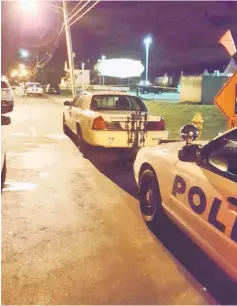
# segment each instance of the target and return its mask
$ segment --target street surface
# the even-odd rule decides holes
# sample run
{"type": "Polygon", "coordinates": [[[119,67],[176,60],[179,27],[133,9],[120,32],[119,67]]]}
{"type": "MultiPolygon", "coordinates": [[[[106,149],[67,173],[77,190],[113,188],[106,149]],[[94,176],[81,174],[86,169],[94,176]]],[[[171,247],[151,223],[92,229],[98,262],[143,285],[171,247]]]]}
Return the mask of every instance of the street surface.
{"type": "Polygon", "coordinates": [[[162,234],[151,234],[141,218],[131,164],[122,166],[110,152],[93,152],[81,153],[75,145],[72,137],[65,136],[62,129],[62,104],[47,98],[29,98],[17,98],[15,109],[11,114],[12,124],[3,128],[7,138],[7,177],[5,187],[2,193],[2,304],[54,304],[58,305],[81,304],[199,304],[237,304],[237,298],[233,285],[203,254],[194,244],[173,225],[169,223],[162,229],[162,234]]]}

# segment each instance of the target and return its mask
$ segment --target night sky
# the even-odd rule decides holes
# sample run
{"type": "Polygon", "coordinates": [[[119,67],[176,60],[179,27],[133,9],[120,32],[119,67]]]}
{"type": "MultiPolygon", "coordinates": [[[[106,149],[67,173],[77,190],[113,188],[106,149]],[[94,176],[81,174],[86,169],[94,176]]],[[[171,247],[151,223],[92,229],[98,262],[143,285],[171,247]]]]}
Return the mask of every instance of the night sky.
{"type": "MultiPolygon", "coordinates": [[[[174,1],[158,2],[140,1],[119,1],[115,2],[103,1],[93,8],[87,15],[78,21],[72,28],[72,34],[73,48],[76,53],[75,61],[79,66],[83,61],[87,64],[85,68],[91,69],[101,55],[105,54],[107,58],[122,57],[137,59],[144,62],[145,54],[143,39],[146,34],[152,35],[153,41],[150,51],[150,73],[151,77],[162,75],[166,72],[170,74],[179,74],[182,69],[185,74],[192,73],[200,73],[207,69],[211,71],[218,69],[222,70],[223,66],[228,64],[230,58],[223,46],[217,42],[226,30],[230,29],[237,44],[237,2],[212,2],[201,1],[197,2],[191,1],[182,2],[174,1]]],[[[47,6],[42,4],[37,16],[26,15],[20,14],[17,2],[5,2],[2,6],[2,72],[6,72],[9,67],[13,68],[19,60],[18,53],[18,48],[25,48],[33,52],[40,51],[40,57],[50,50],[56,36],[60,29],[62,23],[61,14],[53,11],[47,6]]],[[[50,67],[63,67],[66,57],[65,36],[63,35],[57,50],[48,65],[50,67]]],[[[78,2],[68,2],[69,9],[74,7],[78,2]]],[[[50,2],[60,6],[60,2],[50,2]]]]}

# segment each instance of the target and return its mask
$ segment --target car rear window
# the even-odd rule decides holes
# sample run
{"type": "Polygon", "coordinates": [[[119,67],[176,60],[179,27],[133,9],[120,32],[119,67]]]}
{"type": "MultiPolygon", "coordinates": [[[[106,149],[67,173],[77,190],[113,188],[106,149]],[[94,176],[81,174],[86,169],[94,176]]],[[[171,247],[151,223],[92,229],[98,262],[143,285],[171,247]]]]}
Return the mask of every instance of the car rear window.
{"type": "Polygon", "coordinates": [[[4,81],[1,81],[1,88],[6,89],[4,88],[9,88],[8,84],[4,81]]]}
{"type": "Polygon", "coordinates": [[[109,110],[114,111],[118,110],[127,111],[148,111],[148,110],[145,105],[140,98],[136,97],[137,96],[117,95],[94,95],[91,102],[90,109],[93,110],[109,110]]]}
{"type": "Polygon", "coordinates": [[[41,87],[41,85],[39,84],[31,84],[30,87],[41,87]]]}

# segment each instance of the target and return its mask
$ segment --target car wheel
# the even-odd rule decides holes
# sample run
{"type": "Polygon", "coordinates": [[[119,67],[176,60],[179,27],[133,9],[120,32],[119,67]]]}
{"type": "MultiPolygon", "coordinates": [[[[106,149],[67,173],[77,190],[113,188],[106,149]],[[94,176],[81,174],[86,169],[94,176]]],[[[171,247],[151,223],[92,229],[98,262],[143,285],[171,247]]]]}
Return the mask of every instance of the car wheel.
{"type": "Polygon", "coordinates": [[[2,190],[3,189],[6,177],[7,168],[6,165],[6,155],[4,158],[4,162],[1,174],[1,192],[2,190]]]}
{"type": "Polygon", "coordinates": [[[79,124],[77,124],[77,133],[76,137],[77,135],[77,139],[76,143],[77,141],[77,146],[79,147],[83,147],[85,143],[83,137],[81,127],[80,128],[79,124]]]}
{"type": "Polygon", "coordinates": [[[63,130],[66,135],[69,133],[69,129],[67,125],[66,124],[65,117],[63,114],[63,130]]]}
{"type": "Polygon", "coordinates": [[[155,173],[151,170],[147,168],[142,174],[140,181],[140,192],[139,196],[140,202],[140,207],[143,219],[144,219],[148,226],[152,229],[154,229],[162,220],[164,216],[164,213],[162,205],[162,201],[160,193],[159,186],[155,173]]]}

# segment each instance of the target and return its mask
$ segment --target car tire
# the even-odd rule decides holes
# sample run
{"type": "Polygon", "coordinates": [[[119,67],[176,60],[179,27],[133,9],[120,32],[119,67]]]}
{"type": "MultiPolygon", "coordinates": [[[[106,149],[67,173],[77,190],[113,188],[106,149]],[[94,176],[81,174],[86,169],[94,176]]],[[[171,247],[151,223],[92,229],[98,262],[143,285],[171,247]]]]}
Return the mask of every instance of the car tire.
{"type": "Polygon", "coordinates": [[[139,185],[139,191],[140,207],[143,219],[151,230],[155,230],[160,224],[164,219],[164,211],[162,205],[162,201],[158,182],[154,171],[150,169],[147,169],[142,173],[139,185]]]}
{"type": "Polygon", "coordinates": [[[76,141],[77,147],[81,147],[80,148],[84,147],[85,143],[82,133],[82,131],[80,126],[77,122],[76,128],[77,127],[76,141]]]}
{"type": "Polygon", "coordinates": [[[68,135],[69,131],[69,129],[67,125],[65,120],[65,116],[63,114],[63,130],[66,135],[68,135]]]}
{"type": "Polygon", "coordinates": [[[7,169],[6,164],[6,156],[5,154],[3,167],[1,173],[1,192],[3,189],[6,178],[7,169]]]}

